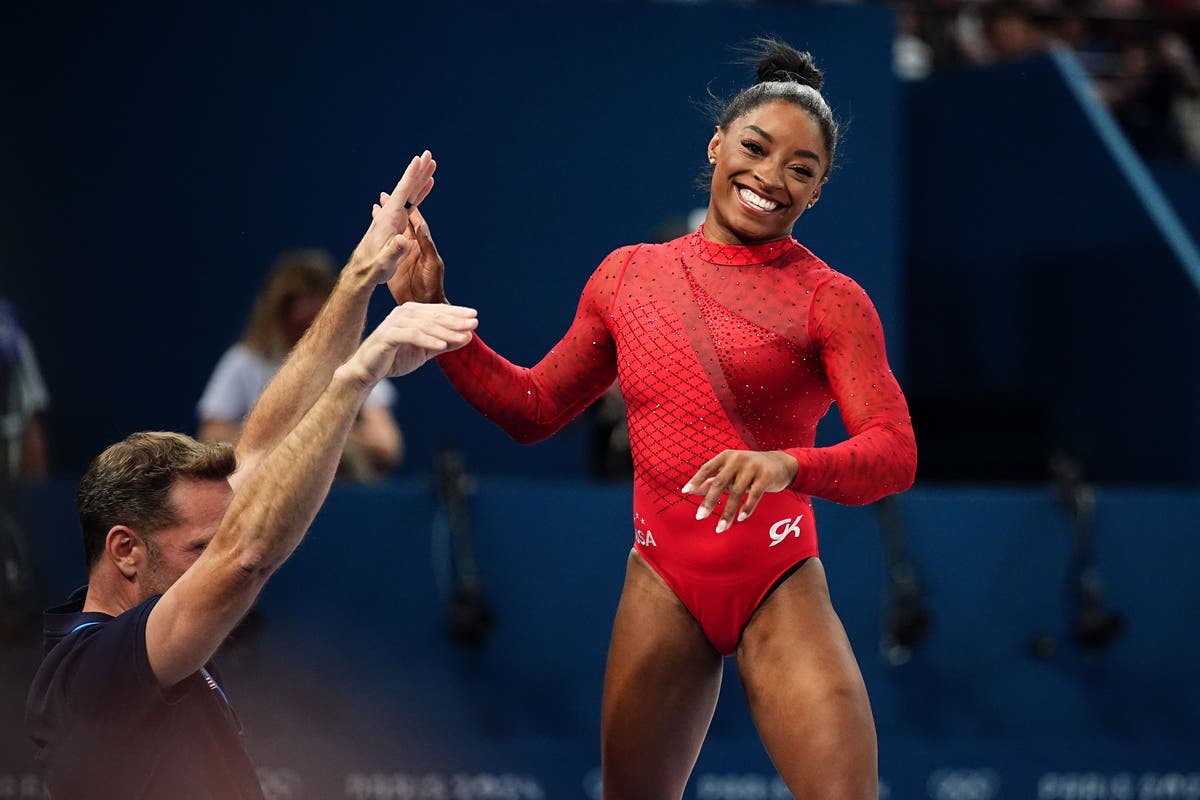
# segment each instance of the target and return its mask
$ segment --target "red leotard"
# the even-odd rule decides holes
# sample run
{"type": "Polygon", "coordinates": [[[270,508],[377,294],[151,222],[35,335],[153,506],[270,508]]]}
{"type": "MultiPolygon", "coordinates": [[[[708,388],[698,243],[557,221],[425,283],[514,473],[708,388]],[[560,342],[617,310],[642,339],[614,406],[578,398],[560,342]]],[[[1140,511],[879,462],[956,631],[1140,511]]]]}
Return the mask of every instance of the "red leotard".
{"type": "Polygon", "coordinates": [[[669,243],[621,247],[605,259],[586,285],[574,321],[562,340],[535,368],[518,368],[489,349],[478,337],[467,347],[437,359],[454,385],[467,400],[521,443],[547,438],[590,405],[617,377],[626,401],[633,458],[635,547],[691,611],[718,653],[731,654],[752,614],[782,574],[818,551],[810,495],[848,504],[865,504],[910,487],[915,473],[916,449],[905,399],[887,364],[882,330],[873,305],[857,283],[830,268],[792,238],[754,246],[719,245],[702,238],[702,230],[669,243]],[[790,491],[766,494],[751,517],[716,535],[716,515],[698,523],[694,517],[702,495],[682,495],[681,488],[705,461],[725,450],[784,450],[796,458],[799,467],[790,491]],[[850,438],[832,447],[814,448],[817,423],[836,399],[850,438]]]}

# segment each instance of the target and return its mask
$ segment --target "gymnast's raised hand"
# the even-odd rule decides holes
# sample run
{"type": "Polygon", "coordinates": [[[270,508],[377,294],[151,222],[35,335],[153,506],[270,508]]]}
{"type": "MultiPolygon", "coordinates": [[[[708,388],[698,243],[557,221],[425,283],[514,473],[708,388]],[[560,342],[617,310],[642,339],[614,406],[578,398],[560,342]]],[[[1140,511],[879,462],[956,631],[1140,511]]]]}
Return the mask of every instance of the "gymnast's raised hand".
{"type": "MultiPolygon", "coordinates": [[[[402,258],[396,271],[388,281],[388,287],[398,305],[413,300],[424,303],[447,303],[444,290],[444,263],[432,239],[427,221],[415,205],[408,213],[408,225],[402,234],[411,246],[402,258]]],[[[381,193],[379,202],[373,208],[373,216],[377,219],[393,201],[395,194],[381,193]]]]}

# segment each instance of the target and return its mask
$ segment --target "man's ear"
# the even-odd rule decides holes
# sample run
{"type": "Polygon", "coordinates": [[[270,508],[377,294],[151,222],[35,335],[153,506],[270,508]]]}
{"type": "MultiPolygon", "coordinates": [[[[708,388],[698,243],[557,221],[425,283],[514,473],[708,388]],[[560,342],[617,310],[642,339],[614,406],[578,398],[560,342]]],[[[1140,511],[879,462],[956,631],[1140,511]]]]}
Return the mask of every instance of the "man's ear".
{"type": "Polygon", "coordinates": [[[116,525],[109,530],[105,542],[105,555],[117,568],[126,579],[133,579],[139,572],[144,570],[148,562],[148,549],[144,540],[132,529],[123,525],[116,525]]]}

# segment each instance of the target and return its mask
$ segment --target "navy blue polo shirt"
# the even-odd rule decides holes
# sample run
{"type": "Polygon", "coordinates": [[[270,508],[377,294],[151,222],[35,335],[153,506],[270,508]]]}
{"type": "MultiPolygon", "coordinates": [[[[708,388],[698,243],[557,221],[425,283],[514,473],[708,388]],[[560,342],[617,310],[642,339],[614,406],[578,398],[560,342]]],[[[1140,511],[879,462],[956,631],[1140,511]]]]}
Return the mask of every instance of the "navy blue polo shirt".
{"type": "Polygon", "coordinates": [[[159,685],[148,662],[145,636],[146,620],[160,596],[155,596],[116,617],[97,612],[82,612],[87,586],[75,591],[66,603],[45,613],[45,655],[27,698],[26,719],[48,787],[56,800],[124,798],[147,800],[208,800],[212,798],[262,798],[262,792],[245,749],[240,725],[211,664],[168,690],[159,685]]]}

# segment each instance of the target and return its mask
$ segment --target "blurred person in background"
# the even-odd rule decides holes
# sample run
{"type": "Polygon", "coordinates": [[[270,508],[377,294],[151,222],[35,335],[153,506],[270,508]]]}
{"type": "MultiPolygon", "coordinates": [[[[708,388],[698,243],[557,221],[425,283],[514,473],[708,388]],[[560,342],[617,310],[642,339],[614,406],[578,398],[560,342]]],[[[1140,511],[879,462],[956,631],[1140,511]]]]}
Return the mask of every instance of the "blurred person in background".
{"type": "Polygon", "coordinates": [[[618,383],[614,382],[588,409],[589,425],[589,475],[596,480],[627,480],[633,476],[633,465],[627,418],[627,408],[618,383]]]}
{"type": "Polygon", "coordinates": [[[913,37],[928,46],[928,52],[921,55],[929,58],[929,67],[934,71],[952,69],[978,63],[986,59],[986,47],[976,3],[964,3],[959,0],[925,0],[901,5],[898,13],[898,35],[913,37]]]}
{"type": "Polygon", "coordinates": [[[928,76],[933,69],[934,57],[934,50],[920,35],[920,18],[912,2],[896,3],[896,34],[893,44],[893,62],[895,75],[905,80],[921,80],[928,76]]]}
{"type": "Polygon", "coordinates": [[[4,438],[0,479],[7,483],[14,479],[41,480],[48,476],[49,465],[44,417],[49,401],[49,396],[40,371],[32,344],[17,320],[15,310],[9,302],[0,299],[0,435],[4,438]]]}
{"type": "Polygon", "coordinates": [[[982,6],[983,27],[987,46],[987,61],[1005,61],[1031,57],[1046,52],[1051,41],[1040,19],[1031,5],[1021,0],[999,0],[982,6]]]}
{"type": "Polygon", "coordinates": [[[33,623],[36,618],[33,600],[33,577],[25,534],[10,512],[11,494],[16,483],[40,481],[48,477],[49,465],[44,415],[49,399],[31,342],[19,323],[15,310],[9,302],[0,298],[0,640],[22,637],[33,630],[33,623]]]}
{"type": "MultiPolygon", "coordinates": [[[[275,263],[257,297],[242,339],[224,353],[213,371],[198,405],[199,427],[198,438],[205,441],[237,442],[244,422],[262,392],[287,355],[311,325],[336,283],[336,271],[330,254],[318,249],[284,251],[275,263]]],[[[403,437],[391,410],[397,393],[390,383],[384,380],[374,388],[356,420],[339,465],[339,477],[362,482],[377,480],[399,465],[403,456],[403,437]]]]}
{"type": "Polygon", "coordinates": [[[1200,97],[1200,69],[1185,38],[1171,30],[1148,30],[1145,34],[1126,41],[1119,51],[1119,71],[1112,79],[1103,83],[1102,95],[1133,145],[1146,159],[1200,163],[1200,131],[1196,130],[1200,97]]]}
{"type": "Polygon", "coordinates": [[[1200,164],[1200,69],[1194,48],[1200,39],[1200,0],[985,0],[927,0],[923,2],[897,3],[897,31],[893,54],[898,76],[918,80],[932,71],[1033,57],[1058,44],[1071,50],[1136,150],[1147,160],[1200,164]]]}

